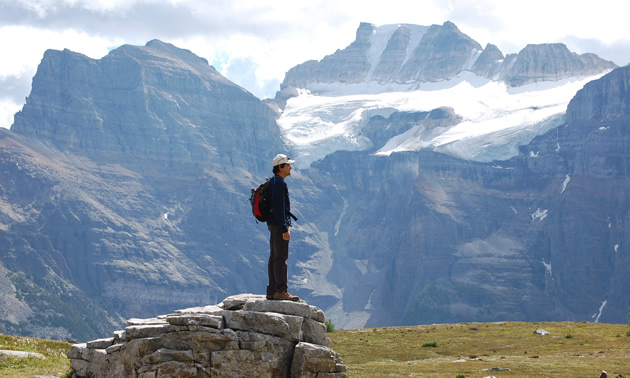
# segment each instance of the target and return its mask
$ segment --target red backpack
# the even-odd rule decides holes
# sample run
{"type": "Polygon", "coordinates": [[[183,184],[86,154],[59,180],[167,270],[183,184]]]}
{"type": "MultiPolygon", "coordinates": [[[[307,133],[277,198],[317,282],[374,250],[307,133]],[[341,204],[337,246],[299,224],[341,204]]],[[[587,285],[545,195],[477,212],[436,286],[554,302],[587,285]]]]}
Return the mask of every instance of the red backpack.
{"type": "Polygon", "coordinates": [[[273,178],[269,178],[267,181],[260,185],[256,188],[251,190],[251,195],[249,201],[251,205],[253,214],[257,221],[264,222],[268,220],[271,208],[271,194],[272,190],[273,178]]]}

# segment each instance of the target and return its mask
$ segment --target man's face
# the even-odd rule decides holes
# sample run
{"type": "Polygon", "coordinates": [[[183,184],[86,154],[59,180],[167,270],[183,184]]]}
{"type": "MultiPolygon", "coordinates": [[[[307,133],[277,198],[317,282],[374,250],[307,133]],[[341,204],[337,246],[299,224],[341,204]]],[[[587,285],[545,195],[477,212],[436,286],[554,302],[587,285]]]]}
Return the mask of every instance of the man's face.
{"type": "Polygon", "coordinates": [[[291,169],[292,169],[290,164],[285,164],[279,168],[279,172],[281,177],[286,177],[290,175],[291,173],[291,169]]]}

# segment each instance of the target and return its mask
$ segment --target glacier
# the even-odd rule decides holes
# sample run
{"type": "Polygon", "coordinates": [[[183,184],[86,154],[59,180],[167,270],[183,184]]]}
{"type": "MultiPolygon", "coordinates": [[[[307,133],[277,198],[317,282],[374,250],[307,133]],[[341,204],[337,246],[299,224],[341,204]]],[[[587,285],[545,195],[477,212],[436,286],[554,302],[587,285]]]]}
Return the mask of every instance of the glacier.
{"type": "Polygon", "coordinates": [[[395,152],[429,149],[467,160],[482,162],[506,160],[519,154],[518,146],[527,144],[535,137],[563,124],[567,105],[576,93],[587,83],[603,76],[607,71],[597,75],[567,78],[556,81],[537,82],[513,88],[502,81],[496,81],[480,77],[469,71],[464,71],[454,78],[437,82],[407,83],[380,83],[372,81],[355,84],[329,83],[311,83],[304,89],[298,89],[298,95],[289,99],[278,121],[283,138],[293,151],[297,168],[307,168],[313,163],[339,150],[356,151],[378,148],[375,154],[387,156],[395,152]],[[392,138],[383,146],[373,146],[371,141],[360,133],[371,117],[378,116],[387,117],[395,112],[411,112],[430,111],[440,107],[451,107],[462,121],[451,126],[427,129],[422,125],[418,125],[392,138]]]}

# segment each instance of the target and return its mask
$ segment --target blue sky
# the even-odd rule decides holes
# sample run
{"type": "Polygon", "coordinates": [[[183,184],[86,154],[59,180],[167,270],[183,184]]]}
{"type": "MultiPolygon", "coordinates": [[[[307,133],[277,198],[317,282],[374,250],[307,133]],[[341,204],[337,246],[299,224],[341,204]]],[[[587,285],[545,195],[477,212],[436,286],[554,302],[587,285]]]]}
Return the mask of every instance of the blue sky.
{"type": "Polygon", "coordinates": [[[463,32],[484,46],[488,43],[496,44],[504,54],[517,53],[528,43],[564,43],[575,53],[592,52],[619,65],[630,64],[630,35],[626,28],[630,5],[626,0],[604,0],[586,2],[558,0],[503,1],[497,0],[390,0],[385,1],[353,0],[112,0],[0,0],[0,127],[11,127],[14,113],[20,110],[30,90],[31,81],[45,50],[66,48],[98,59],[122,44],[143,45],[155,38],[189,50],[206,59],[222,74],[261,98],[273,97],[286,72],[292,67],[307,60],[318,59],[345,47],[353,41],[360,22],[369,22],[378,25],[405,23],[423,25],[440,24],[450,20],[463,32]]]}

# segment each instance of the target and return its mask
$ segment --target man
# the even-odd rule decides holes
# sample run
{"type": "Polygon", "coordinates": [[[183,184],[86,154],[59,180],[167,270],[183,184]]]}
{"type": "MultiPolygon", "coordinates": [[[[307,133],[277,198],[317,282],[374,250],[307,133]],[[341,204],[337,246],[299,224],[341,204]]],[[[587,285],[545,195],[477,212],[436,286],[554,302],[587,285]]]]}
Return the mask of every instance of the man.
{"type": "Polygon", "coordinates": [[[286,260],[288,259],[288,250],[290,238],[291,219],[293,216],[290,211],[290,203],[288,189],[284,179],[291,174],[292,165],[295,161],[290,159],[287,155],[279,154],[272,161],[273,166],[272,191],[271,212],[267,224],[270,235],[270,255],[268,265],[268,274],[269,284],[267,287],[266,299],[277,300],[284,300],[299,301],[299,297],[291,295],[288,291],[288,272],[286,260]]]}

